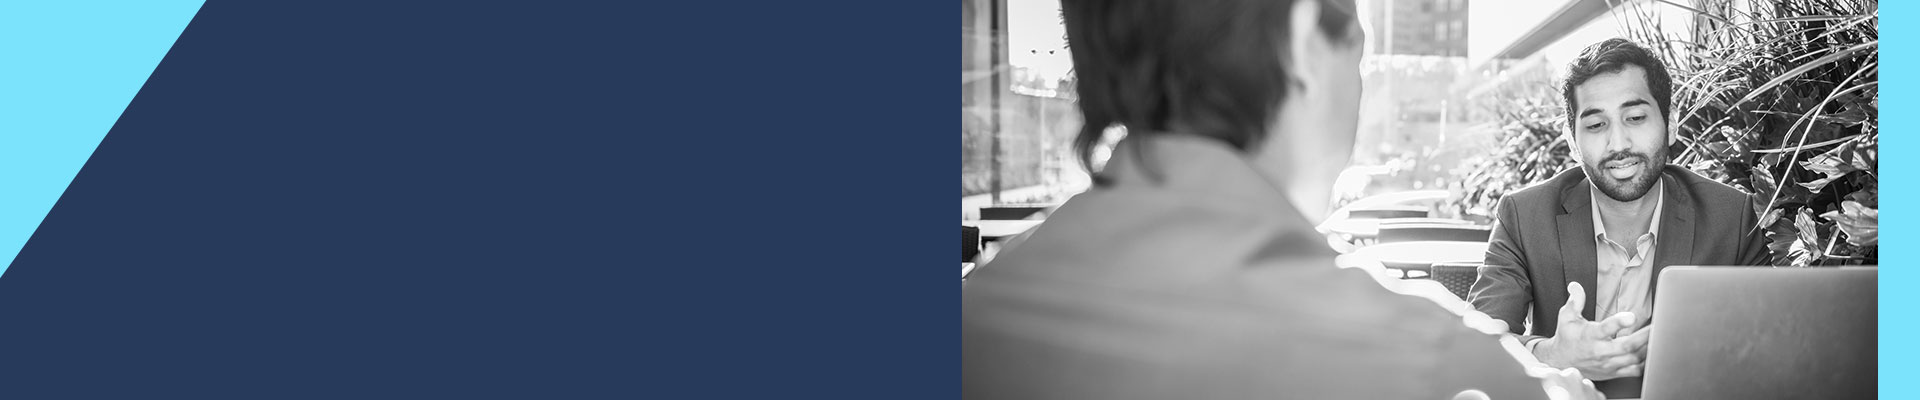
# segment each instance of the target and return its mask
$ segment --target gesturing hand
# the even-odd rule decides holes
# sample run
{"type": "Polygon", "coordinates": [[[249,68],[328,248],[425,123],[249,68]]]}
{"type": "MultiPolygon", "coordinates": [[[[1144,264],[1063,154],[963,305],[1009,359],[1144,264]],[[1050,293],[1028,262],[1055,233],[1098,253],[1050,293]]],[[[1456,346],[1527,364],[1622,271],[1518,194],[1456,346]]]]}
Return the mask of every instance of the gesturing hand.
{"type": "Polygon", "coordinates": [[[1558,313],[1555,336],[1539,343],[1533,352],[1542,362],[1557,368],[1575,368],[1587,378],[1594,380],[1607,380],[1622,377],[1640,376],[1644,367],[1645,346],[1651,329],[1642,329],[1632,312],[1622,312],[1606,318],[1599,322],[1588,321],[1581,314],[1584,307],[1585,295],[1583,287],[1576,282],[1568,285],[1568,300],[1558,313]]]}

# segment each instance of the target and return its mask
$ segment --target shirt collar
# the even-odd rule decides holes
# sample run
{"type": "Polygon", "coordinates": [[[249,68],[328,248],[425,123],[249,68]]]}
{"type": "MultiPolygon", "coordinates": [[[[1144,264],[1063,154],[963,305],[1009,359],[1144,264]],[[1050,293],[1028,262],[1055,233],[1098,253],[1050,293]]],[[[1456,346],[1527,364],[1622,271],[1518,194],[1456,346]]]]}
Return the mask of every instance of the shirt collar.
{"type": "MultiPolygon", "coordinates": [[[[1647,196],[1656,196],[1656,206],[1653,211],[1653,220],[1646,234],[1657,240],[1662,218],[1665,199],[1664,192],[1664,177],[1662,177],[1647,196]]],[[[1595,239],[1605,238],[1605,227],[1599,211],[1600,198],[1601,194],[1597,186],[1589,188],[1592,220],[1595,231],[1595,239]]]]}

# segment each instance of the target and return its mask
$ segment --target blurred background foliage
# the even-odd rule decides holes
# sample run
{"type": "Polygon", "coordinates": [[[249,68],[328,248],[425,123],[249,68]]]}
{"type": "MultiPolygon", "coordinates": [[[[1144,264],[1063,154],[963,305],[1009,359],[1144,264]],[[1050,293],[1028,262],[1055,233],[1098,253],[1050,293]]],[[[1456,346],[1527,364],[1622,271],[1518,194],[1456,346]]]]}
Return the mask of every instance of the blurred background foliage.
{"type": "MultiPolygon", "coordinates": [[[[1752,207],[1760,223],[1747,229],[1765,229],[1775,265],[1792,266],[1877,264],[1878,170],[1877,3],[1873,1],[1798,0],[1754,1],[1710,0],[1683,3],[1655,0],[1694,13],[1690,28],[1669,29],[1639,2],[1614,10],[1629,38],[1655,51],[1668,63],[1675,82],[1673,115],[1667,116],[1680,139],[1674,146],[1672,162],[1757,196],[1752,207]]],[[[1495,150],[1464,162],[1453,175],[1462,178],[1451,185],[1456,195],[1448,207],[1459,216],[1483,219],[1502,195],[1545,179],[1575,164],[1564,139],[1565,125],[1558,86],[1543,80],[1489,96],[1481,103],[1498,117],[1495,150]]]]}
{"type": "Polygon", "coordinates": [[[1462,177],[1448,188],[1455,194],[1451,207],[1454,215],[1481,222],[1491,222],[1491,213],[1499,198],[1506,194],[1547,179],[1561,171],[1574,166],[1576,162],[1564,135],[1566,124],[1561,100],[1555,95],[1560,91],[1545,81],[1520,85],[1521,90],[1504,91],[1493,95],[1485,107],[1496,116],[1495,144],[1491,152],[1471,158],[1453,172],[1451,176],[1462,177]]]}

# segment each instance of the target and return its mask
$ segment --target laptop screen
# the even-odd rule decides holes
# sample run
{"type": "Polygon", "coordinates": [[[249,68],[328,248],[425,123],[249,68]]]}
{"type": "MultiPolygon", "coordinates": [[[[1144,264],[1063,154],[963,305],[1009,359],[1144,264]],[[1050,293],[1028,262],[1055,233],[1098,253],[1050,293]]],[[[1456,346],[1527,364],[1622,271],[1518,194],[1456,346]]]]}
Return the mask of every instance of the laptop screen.
{"type": "Polygon", "coordinates": [[[1877,267],[1772,268],[1768,267],[1668,267],[1659,275],[1649,342],[1643,394],[1645,399],[1737,399],[1873,398],[1877,393],[1877,267]]]}

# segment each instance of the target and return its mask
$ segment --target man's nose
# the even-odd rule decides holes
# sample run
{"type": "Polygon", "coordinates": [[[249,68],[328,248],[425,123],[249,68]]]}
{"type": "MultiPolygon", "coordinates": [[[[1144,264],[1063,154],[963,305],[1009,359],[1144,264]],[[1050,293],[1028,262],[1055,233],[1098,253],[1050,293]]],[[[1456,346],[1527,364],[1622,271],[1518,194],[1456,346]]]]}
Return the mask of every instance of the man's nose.
{"type": "Polygon", "coordinates": [[[1607,134],[1606,149],[1609,153],[1619,151],[1628,150],[1632,148],[1632,141],[1626,130],[1619,124],[1609,124],[1609,128],[1607,134]]]}

